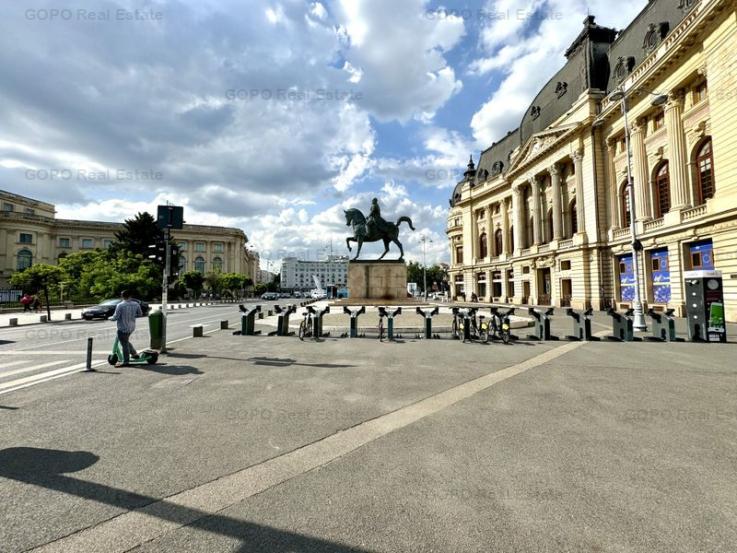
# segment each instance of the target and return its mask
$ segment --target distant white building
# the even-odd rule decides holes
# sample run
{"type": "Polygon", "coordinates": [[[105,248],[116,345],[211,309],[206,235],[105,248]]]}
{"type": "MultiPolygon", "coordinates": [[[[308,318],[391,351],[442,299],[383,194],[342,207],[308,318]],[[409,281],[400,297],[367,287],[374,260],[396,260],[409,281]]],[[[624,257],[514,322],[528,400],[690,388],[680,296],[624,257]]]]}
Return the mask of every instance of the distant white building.
{"type": "Polygon", "coordinates": [[[306,290],[314,288],[313,276],[318,278],[323,288],[330,286],[343,287],[347,285],[348,258],[344,256],[328,256],[326,260],[316,261],[304,261],[292,256],[282,259],[281,274],[281,288],[292,290],[306,290]]]}

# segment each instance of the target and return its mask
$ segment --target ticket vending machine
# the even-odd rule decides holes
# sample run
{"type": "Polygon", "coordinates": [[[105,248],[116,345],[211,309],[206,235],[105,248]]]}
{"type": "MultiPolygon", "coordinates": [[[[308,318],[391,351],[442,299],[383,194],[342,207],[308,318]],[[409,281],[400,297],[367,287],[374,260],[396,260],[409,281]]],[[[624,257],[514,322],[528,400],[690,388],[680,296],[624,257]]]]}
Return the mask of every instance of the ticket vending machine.
{"type": "Polygon", "coordinates": [[[688,325],[688,335],[690,341],[727,342],[726,332],[722,277],[720,271],[711,270],[684,271],[686,295],[686,306],[688,325]]]}

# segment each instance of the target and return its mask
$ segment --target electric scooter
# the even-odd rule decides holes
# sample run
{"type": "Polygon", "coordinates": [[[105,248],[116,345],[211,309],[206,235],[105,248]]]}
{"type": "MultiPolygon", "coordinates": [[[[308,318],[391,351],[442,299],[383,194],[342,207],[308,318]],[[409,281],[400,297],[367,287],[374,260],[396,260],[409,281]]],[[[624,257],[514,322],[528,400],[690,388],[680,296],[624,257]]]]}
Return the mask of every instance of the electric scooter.
{"type": "MultiPolygon", "coordinates": [[[[156,363],[160,353],[154,350],[147,349],[139,353],[137,357],[131,356],[129,362],[130,365],[152,365],[156,363]]],[[[116,336],[113,346],[112,352],[108,357],[108,363],[113,366],[118,362],[123,360],[123,355],[122,348],[120,345],[119,340],[116,336]]]]}

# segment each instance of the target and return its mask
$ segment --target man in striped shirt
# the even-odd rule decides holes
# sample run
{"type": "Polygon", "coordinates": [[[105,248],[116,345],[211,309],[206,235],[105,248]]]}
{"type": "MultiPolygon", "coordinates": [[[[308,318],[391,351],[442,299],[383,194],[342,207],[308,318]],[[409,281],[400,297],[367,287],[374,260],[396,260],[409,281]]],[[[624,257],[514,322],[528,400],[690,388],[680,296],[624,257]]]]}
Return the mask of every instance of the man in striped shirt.
{"type": "Polygon", "coordinates": [[[130,340],[130,336],[135,330],[136,322],[136,318],[143,316],[142,309],[139,303],[131,299],[131,293],[126,290],[122,292],[122,302],[117,305],[114,314],[111,319],[117,321],[117,336],[123,352],[123,358],[122,363],[117,363],[116,367],[129,365],[131,356],[137,359],[138,355],[130,340]]]}

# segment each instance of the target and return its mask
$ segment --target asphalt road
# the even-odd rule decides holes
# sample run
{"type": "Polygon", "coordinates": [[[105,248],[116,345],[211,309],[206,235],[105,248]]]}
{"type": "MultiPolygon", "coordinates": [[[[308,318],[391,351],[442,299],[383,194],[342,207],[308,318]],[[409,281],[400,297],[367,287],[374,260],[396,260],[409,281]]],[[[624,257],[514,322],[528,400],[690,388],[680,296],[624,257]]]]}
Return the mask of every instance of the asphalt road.
{"type": "MultiPolygon", "coordinates": [[[[103,369],[107,363],[106,359],[112,348],[116,333],[115,322],[105,320],[83,321],[77,320],[0,329],[0,395],[25,387],[64,377],[85,369],[87,340],[93,337],[93,367],[103,369]]],[[[192,336],[191,325],[202,324],[205,332],[218,329],[221,320],[228,320],[231,327],[238,324],[240,317],[237,304],[225,304],[173,310],[168,313],[167,344],[175,344],[192,336]]],[[[149,320],[145,317],[138,320],[136,332],[132,335],[132,343],[140,350],[149,347],[149,320]]],[[[275,302],[253,301],[249,303],[260,303],[265,310],[275,302]]]]}
{"type": "MultiPolygon", "coordinates": [[[[252,552],[277,553],[430,552],[731,553],[737,540],[737,483],[733,477],[737,453],[737,370],[734,365],[735,344],[522,342],[506,346],[441,340],[380,343],[374,339],[335,339],[301,342],[293,337],[242,337],[216,331],[203,339],[180,341],[160,366],[76,374],[0,397],[0,551],[74,552],[252,552]]],[[[568,328],[564,316],[554,324],[560,334],[568,328]]]]}

